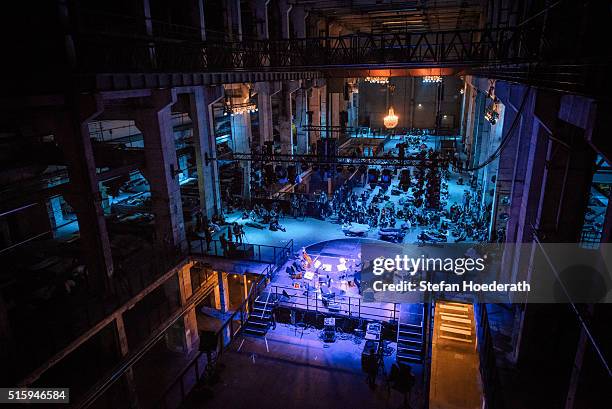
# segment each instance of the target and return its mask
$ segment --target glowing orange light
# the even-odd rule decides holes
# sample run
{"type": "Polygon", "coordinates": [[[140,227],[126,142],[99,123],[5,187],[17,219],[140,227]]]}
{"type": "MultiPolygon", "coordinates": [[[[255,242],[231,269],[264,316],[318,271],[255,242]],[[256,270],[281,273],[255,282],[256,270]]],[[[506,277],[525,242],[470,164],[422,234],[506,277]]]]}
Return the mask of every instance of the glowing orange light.
{"type": "Polygon", "coordinates": [[[398,122],[398,117],[399,116],[395,115],[393,107],[390,107],[389,110],[388,115],[384,117],[383,121],[386,128],[393,128],[397,126],[398,122]]]}

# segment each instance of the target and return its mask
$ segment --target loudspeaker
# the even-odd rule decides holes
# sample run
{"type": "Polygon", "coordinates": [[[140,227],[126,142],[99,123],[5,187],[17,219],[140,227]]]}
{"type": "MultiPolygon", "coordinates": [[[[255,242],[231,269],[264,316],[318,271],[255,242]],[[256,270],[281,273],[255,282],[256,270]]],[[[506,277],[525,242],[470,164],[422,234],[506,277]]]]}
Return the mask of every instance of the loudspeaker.
{"type": "Polygon", "coordinates": [[[208,352],[213,351],[217,349],[218,341],[218,337],[214,331],[201,331],[199,338],[200,338],[199,351],[204,352],[208,352]]]}
{"type": "Polygon", "coordinates": [[[296,166],[294,165],[289,165],[287,168],[287,178],[290,183],[294,184],[296,183],[297,171],[296,166]]]}

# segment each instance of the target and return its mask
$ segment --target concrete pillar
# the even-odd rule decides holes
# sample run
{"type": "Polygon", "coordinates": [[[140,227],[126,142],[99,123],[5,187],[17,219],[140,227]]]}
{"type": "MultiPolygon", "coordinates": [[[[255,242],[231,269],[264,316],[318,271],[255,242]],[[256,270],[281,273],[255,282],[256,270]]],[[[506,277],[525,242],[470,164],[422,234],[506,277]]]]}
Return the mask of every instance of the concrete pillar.
{"type": "Polygon", "coordinates": [[[291,94],[299,88],[299,81],[288,81],[283,83],[282,88],[280,107],[279,127],[280,137],[280,142],[281,154],[285,155],[294,153],[295,142],[293,136],[292,123],[293,125],[292,106],[292,99],[291,94]]]}
{"type": "Polygon", "coordinates": [[[155,216],[155,229],[157,245],[165,252],[164,256],[172,256],[178,250],[183,250],[187,247],[178,174],[178,165],[174,135],[172,124],[171,107],[177,100],[173,90],[155,90],[150,98],[150,105],[145,108],[139,108],[136,112],[136,125],[143,134],[146,165],[145,173],[150,185],[152,206],[152,210],[155,216]]]}
{"type": "Polygon", "coordinates": [[[296,91],[296,111],[295,124],[297,131],[296,138],[297,154],[307,154],[309,147],[308,132],[302,129],[308,125],[308,114],[307,116],[308,106],[307,89],[301,88],[296,91]]]}
{"type": "MultiPolygon", "coordinates": [[[[250,144],[251,136],[251,120],[250,113],[247,112],[239,114],[234,114],[231,118],[231,127],[232,137],[234,144],[234,152],[249,153],[251,152],[250,144]]],[[[246,200],[250,200],[250,177],[251,161],[241,161],[240,165],[243,171],[243,175],[242,198],[246,200]]]]}
{"type": "Polygon", "coordinates": [[[306,18],[308,17],[308,13],[303,5],[293,5],[290,14],[291,21],[293,26],[293,30],[292,37],[297,38],[306,38],[306,18]]]}
{"type": "Polygon", "coordinates": [[[352,90],[349,94],[349,99],[347,111],[348,111],[348,127],[356,129],[358,126],[359,99],[359,93],[352,90]]]}
{"type": "MultiPolygon", "coordinates": [[[[166,341],[168,347],[172,350],[189,354],[198,346],[199,338],[196,313],[195,307],[192,307],[173,327],[168,334],[166,341]]],[[[179,293],[181,306],[186,305],[189,299],[194,293],[191,281],[191,275],[190,271],[192,264],[190,263],[180,269],[177,276],[179,287],[179,293]]]]}
{"type": "Polygon", "coordinates": [[[55,237],[56,233],[55,229],[63,224],[64,220],[61,205],[61,196],[52,197],[45,201],[45,205],[48,213],[50,226],[53,231],[53,237],[55,237]]]}
{"type": "Polygon", "coordinates": [[[216,157],[216,144],[212,122],[212,109],[211,105],[223,96],[223,91],[222,87],[198,87],[190,94],[190,110],[189,114],[192,119],[199,192],[200,196],[200,206],[204,214],[210,219],[214,215],[220,211],[221,207],[219,187],[219,182],[218,165],[216,161],[206,159],[216,157]]]}
{"type": "MultiPolygon", "coordinates": [[[[322,88],[318,86],[314,86],[310,91],[310,95],[308,103],[308,108],[312,113],[312,121],[310,125],[317,127],[321,126],[321,116],[323,111],[321,109],[321,104],[322,88]]],[[[308,149],[311,154],[310,147],[317,142],[316,141],[318,135],[314,132],[310,131],[312,132],[308,132],[308,149]]]]}
{"type": "Polygon", "coordinates": [[[72,109],[61,116],[57,115],[52,119],[54,123],[60,124],[54,130],[54,134],[61,148],[67,163],[70,182],[64,197],[74,210],[77,216],[79,227],[80,243],[82,248],[83,260],[86,264],[88,269],[88,283],[91,288],[102,292],[109,289],[109,278],[113,273],[113,264],[111,248],[102,206],[102,200],[99,188],[93,151],[87,123],[102,112],[102,103],[96,96],[84,95],[74,98],[72,109]]]}
{"type": "Polygon", "coordinates": [[[289,15],[291,11],[293,6],[289,2],[288,0],[280,0],[279,9],[280,7],[281,30],[283,40],[284,39],[290,39],[289,20],[289,15]]]}
{"type": "MultiPolygon", "coordinates": [[[[251,284],[246,273],[245,272],[242,276],[243,282],[243,289],[244,291],[243,296],[243,300],[247,301],[251,284]]],[[[245,306],[245,307],[247,311],[249,307],[248,302],[245,306]]]]}
{"type": "MultiPolygon", "coordinates": [[[[331,120],[330,125],[334,127],[340,127],[340,112],[342,109],[343,96],[339,93],[329,93],[329,112],[331,120]]],[[[336,134],[332,136],[337,136],[336,134]]]]}
{"type": "Polygon", "coordinates": [[[205,13],[204,0],[191,0],[189,4],[191,11],[189,14],[191,21],[192,26],[199,29],[199,34],[198,36],[200,40],[205,41],[206,39],[205,17],[205,13]]]}
{"type": "Polygon", "coordinates": [[[227,292],[229,288],[227,278],[227,274],[221,271],[217,271],[217,285],[214,290],[215,300],[215,308],[219,310],[223,313],[227,312],[229,309],[229,295],[227,292]]]}
{"type": "Polygon", "coordinates": [[[252,7],[253,14],[255,17],[255,22],[257,33],[257,37],[261,40],[265,40],[269,38],[267,6],[271,0],[252,0],[250,3],[252,7]]]}
{"type": "MultiPolygon", "coordinates": [[[[123,381],[124,387],[127,392],[128,404],[131,409],[135,409],[139,407],[138,397],[134,375],[133,368],[129,367],[125,372],[123,376],[123,381]]],[[[121,357],[123,358],[127,356],[129,352],[128,342],[123,316],[121,315],[115,319],[115,326],[121,357]]]]}
{"type": "Polygon", "coordinates": [[[263,145],[264,141],[273,141],[273,126],[272,107],[271,96],[280,90],[277,85],[270,82],[259,82],[255,84],[255,90],[257,93],[257,102],[259,121],[259,128],[260,140],[258,141],[259,145],[263,145]]]}
{"type": "Polygon", "coordinates": [[[227,22],[229,41],[242,41],[242,32],[241,9],[241,0],[224,0],[225,9],[225,13],[227,22]]]}
{"type": "MultiPolygon", "coordinates": [[[[320,110],[320,126],[323,128],[331,124],[329,123],[328,108],[328,100],[327,85],[320,86],[319,112],[320,110]]],[[[324,137],[328,136],[322,131],[320,137],[324,137]]]]}

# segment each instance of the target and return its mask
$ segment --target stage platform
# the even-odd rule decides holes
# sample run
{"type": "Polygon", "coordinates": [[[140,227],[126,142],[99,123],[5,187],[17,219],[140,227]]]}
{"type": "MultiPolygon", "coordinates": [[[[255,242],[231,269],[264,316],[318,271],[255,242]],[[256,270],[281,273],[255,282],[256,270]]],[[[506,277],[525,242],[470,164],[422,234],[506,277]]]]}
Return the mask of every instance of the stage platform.
{"type": "Polygon", "coordinates": [[[400,303],[376,302],[365,302],[355,282],[355,272],[358,272],[361,253],[361,245],[365,242],[381,242],[377,240],[362,238],[347,238],[319,242],[305,248],[307,254],[311,257],[313,266],[310,275],[305,273],[298,279],[291,278],[285,269],[292,264],[294,260],[289,260],[277,273],[266,289],[273,294],[277,294],[283,307],[305,311],[321,313],[329,316],[357,318],[390,322],[396,321],[400,313],[400,303]],[[318,274],[312,274],[312,270],[317,270],[318,274]],[[333,293],[334,297],[329,297],[329,293],[333,293]]]}

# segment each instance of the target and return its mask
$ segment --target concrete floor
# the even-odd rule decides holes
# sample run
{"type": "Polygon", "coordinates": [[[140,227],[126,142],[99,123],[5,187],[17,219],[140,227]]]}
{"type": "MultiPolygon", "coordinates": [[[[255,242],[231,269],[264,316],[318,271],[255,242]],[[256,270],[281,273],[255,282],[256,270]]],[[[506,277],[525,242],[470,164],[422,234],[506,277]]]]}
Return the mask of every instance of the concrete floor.
{"type": "MultiPolygon", "coordinates": [[[[403,395],[387,387],[381,371],[378,376],[375,389],[369,389],[365,376],[361,369],[361,353],[364,341],[351,335],[342,335],[333,343],[325,343],[319,339],[320,330],[309,328],[302,333],[293,326],[286,324],[278,324],[277,328],[268,332],[266,338],[246,337],[237,339],[229,350],[224,353],[220,361],[222,366],[220,382],[212,386],[212,395],[206,398],[194,393],[183,407],[188,408],[226,409],[267,408],[305,409],[318,408],[399,408],[403,406],[403,395]]],[[[413,370],[418,383],[413,391],[410,402],[412,407],[421,407],[423,395],[420,366],[414,366],[413,370]]],[[[385,370],[387,375],[395,358],[393,354],[385,358],[385,370]]],[[[395,343],[389,343],[390,350],[395,350],[395,343]]]]}
{"type": "MultiPolygon", "coordinates": [[[[260,244],[279,246],[283,246],[293,239],[295,251],[302,247],[306,247],[315,243],[345,237],[340,225],[330,221],[308,217],[304,220],[300,219],[295,219],[287,215],[280,220],[280,224],[286,228],[286,232],[252,228],[248,226],[244,226],[246,237],[246,242],[260,244]]],[[[453,203],[463,204],[464,190],[470,190],[474,198],[474,191],[465,185],[459,185],[457,182],[460,177],[466,178],[452,171],[450,177],[447,181],[448,185],[448,195],[445,208],[449,209],[453,203]]],[[[420,227],[413,227],[406,234],[403,243],[416,243],[418,234],[424,229],[420,227]]],[[[234,212],[226,215],[226,221],[231,222],[236,222],[243,224],[247,221],[241,219],[241,212],[234,212]]],[[[399,140],[389,140],[385,146],[385,152],[394,149],[399,140]]],[[[365,237],[378,239],[377,228],[372,228],[365,237]]],[[[390,197],[390,201],[397,205],[400,198],[407,194],[390,197]]],[[[435,143],[431,137],[424,143],[429,147],[433,147],[435,143]]],[[[376,187],[370,194],[368,204],[374,195],[379,191],[380,187],[376,187]]],[[[398,187],[398,177],[394,176],[391,187],[398,187]]],[[[356,187],[353,192],[360,194],[364,191],[364,187],[356,187]]],[[[227,232],[225,228],[215,234],[213,238],[218,239],[221,233],[227,232]]]]}

